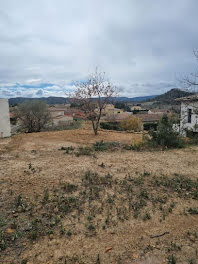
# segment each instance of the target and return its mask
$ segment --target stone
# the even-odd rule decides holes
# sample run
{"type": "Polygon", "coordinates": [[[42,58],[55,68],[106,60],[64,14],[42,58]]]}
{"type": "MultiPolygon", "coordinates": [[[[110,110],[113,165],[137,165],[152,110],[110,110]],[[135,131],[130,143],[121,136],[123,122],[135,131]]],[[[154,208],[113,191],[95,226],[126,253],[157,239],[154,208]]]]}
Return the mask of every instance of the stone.
{"type": "Polygon", "coordinates": [[[54,259],[56,260],[60,260],[64,258],[64,254],[63,254],[62,250],[58,250],[60,249],[54,251],[54,259]]]}

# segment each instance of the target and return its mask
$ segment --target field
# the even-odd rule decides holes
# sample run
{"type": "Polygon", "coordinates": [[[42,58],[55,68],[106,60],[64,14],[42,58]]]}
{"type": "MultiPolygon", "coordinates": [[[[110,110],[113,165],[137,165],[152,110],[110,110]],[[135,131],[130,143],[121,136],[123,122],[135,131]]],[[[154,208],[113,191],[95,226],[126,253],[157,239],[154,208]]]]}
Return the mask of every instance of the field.
{"type": "Polygon", "coordinates": [[[194,146],[182,149],[160,151],[145,151],[127,150],[122,146],[141,141],[141,134],[110,132],[100,131],[97,137],[93,135],[91,130],[81,130],[50,132],[17,135],[9,139],[0,139],[0,263],[52,264],[56,263],[69,264],[74,263],[85,264],[129,264],[133,263],[146,264],[165,264],[184,263],[197,264],[198,255],[198,147],[194,146]],[[110,142],[107,149],[103,148],[93,149],[93,143],[100,141],[110,142]]]}

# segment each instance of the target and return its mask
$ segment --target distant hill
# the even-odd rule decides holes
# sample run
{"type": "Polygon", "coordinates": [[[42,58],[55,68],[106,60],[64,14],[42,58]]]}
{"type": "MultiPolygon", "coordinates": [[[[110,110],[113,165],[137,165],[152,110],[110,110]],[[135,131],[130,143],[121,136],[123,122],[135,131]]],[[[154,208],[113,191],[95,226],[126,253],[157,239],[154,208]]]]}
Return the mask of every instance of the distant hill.
{"type": "Polygon", "coordinates": [[[33,98],[17,97],[15,98],[10,98],[9,101],[9,105],[11,106],[22,103],[25,101],[29,101],[38,100],[45,101],[46,103],[51,105],[56,104],[66,104],[68,102],[68,98],[60,97],[51,97],[33,98]]]}
{"type": "MultiPolygon", "coordinates": [[[[119,97],[113,98],[111,99],[115,102],[123,102],[127,103],[134,102],[153,102],[153,103],[158,105],[167,104],[177,104],[175,101],[176,98],[180,98],[194,94],[189,92],[183,91],[177,88],[175,88],[165,93],[160,95],[144,96],[130,98],[128,97],[119,97]]],[[[15,98],[10,98],[9,101],[10,106],[12,106],[23,102],[29,100],[29,101],[36,100],[40,100],[44,101],[48,104],[50,105],[59,104],[65,104],[69,102],[69,98],[59,97],[55,97],[29,98],[21,97],[17,97],[15,98]]]]}
{"type": "Polygon", "coordinates": [[[175,88],[161,95],[156,96],[156,97],[149,100],[149,101],[153,101],[157,102],[161,104],[176,104],[176,103],[175,99],[178,98],[184,97],[186,96],[193,95],[193,93],[185,91],[183,91],[177,88],[175,88]]]}
{"type": "Polygon", "coordinates": [[[115,101],[120,102],[138,102],[145,101],[150,99],[154,99],[157,95],[153,95],[151,96],[147,96],[135,97],[131,98],[125,97],[119,97],[115,98],[115,101]]]}
{"type": "MultiPolygon", "coordinates": [[[[51,105],[56,104],[65,104],[69,102],[69,98],[59,97],[50,97],[44,98],[46,97],[38,98],[29,98],[21,97],[17,97],[15,98],[10,98],[9,101],[9,105],[12,106],[18,104],[19,104],[25,101],[40,100],[45,101],[46,103],[51,105]]],[[[156,95],[152,95],[154,96],[146,96],[130,98],[126,97],[120,97],[112,98],[113,101],[120,102],[138,102],[147,100],[156,97],[156,95]]]]}

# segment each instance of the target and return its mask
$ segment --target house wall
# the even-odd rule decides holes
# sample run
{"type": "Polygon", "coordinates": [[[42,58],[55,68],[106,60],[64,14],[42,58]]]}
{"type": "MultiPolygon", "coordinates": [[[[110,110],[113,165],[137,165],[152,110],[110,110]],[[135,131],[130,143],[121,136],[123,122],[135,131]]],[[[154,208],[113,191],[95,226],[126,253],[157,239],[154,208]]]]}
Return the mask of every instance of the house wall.
{"type": "Polygon", "coordinates": [[[185,136],[186,136],[186,130],[190,130],[194,132],[198,132],[198,101],[193,101],[195,102],[181,102],[181,109],[180,126],[180,133],[185,136]],[[191,109],[192,111],[191,119],[191,123],[188,122],[188,109],[191,109]],[[196,127],[197,125],[197,129],[196,127]]]}
{"type": "Polygon", "coordinates": [[[50,112],[52,118],[59,116],[64,116],[64,110],[60,110],[54,111],[55,110],[51,111],[50,112]]]}
{"type": "Polygon", "coordinates": [[[73,117],[69,116],[64,116],[60,118],[53,118],[53,123],[54,125],[58,125],[62,123],[62,124],[65,123],[72,121],[73,121],[73,117]]]}
{"type": "Polygon", "coordinates": [[[9,114],[9,109],[8,100],[6,99],[0,99],[0,138],[6,137],[10,137],[11,135],[10,119],[9,114]]]}

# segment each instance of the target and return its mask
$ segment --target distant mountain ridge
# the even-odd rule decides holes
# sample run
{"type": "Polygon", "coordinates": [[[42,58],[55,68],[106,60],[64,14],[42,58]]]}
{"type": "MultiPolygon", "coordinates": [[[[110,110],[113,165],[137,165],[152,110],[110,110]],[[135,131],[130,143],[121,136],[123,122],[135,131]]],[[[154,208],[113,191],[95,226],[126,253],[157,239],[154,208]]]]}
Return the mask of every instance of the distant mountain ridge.
{"type": "MultiPolygon", "coordinates": [[[[33,98],[17,97],[15,98],[10,98],[9,101],[9,105],[11,106],[22,103],[22,102],[27,101],[38,100],[45,101],[46,103],[51,105],[56,104],[64,104],[69,103],[69,98],[59,97],[51,97],[33,98]]],[[[153,96],[146,96],[130,98],[126,97],[118,97],[112,98],[113,101],[120,102],[138,102],[147,100],[156,97],[156,95],[151,95],[153,96]]]]}
{"type": "Polygon", "coordinates": [[[191,95],[195,94],[194,93],[186,91],[181,90],[177,88],[174,88],[165,93],[161,95],[156,96],[156,97],[151,99],[150,101],[155,101],[156,103],[156,101],[163,104],[176,104],[176,103],[175,99],[188,96],[191,95]]]}
{"type": "Polygon", "coordinates": [[[45,101],[46,103],[51,105],[56,104],[66,104],[68,102],[68,98],[60,97],[48,97],[34,98],[18,97],[14,98],[10,98],[9,101],[9,105],[11,106],[22,103],[25,101],[29,101],[38,100],[45,101]]]}
{"type": "MultiPolygon", "coordinates": [[[[133,103],[134,102],[145,102],[149,101],[150,102],[154,101],[159,103],[162,104],[176,104],[175,99],[187,96],[194,94],[193,93],[181,90],[177,88],[175,88],[163,94],[159,95],[143,96],[130,98],[128,97],[116,97],[112,98],[112,101],[117,102],[133,103]]],[[[51,97],[33,98],[18,97],[14,98],[10,98],[9,101],[10,106],[12,106],[23,102],[27,100],[31,101],[34,100],[40,100],[44,101],[48,104],[50,105],[59,104],[64,104],[69,103],[69,98],[59,97],[51,97]]]]}

